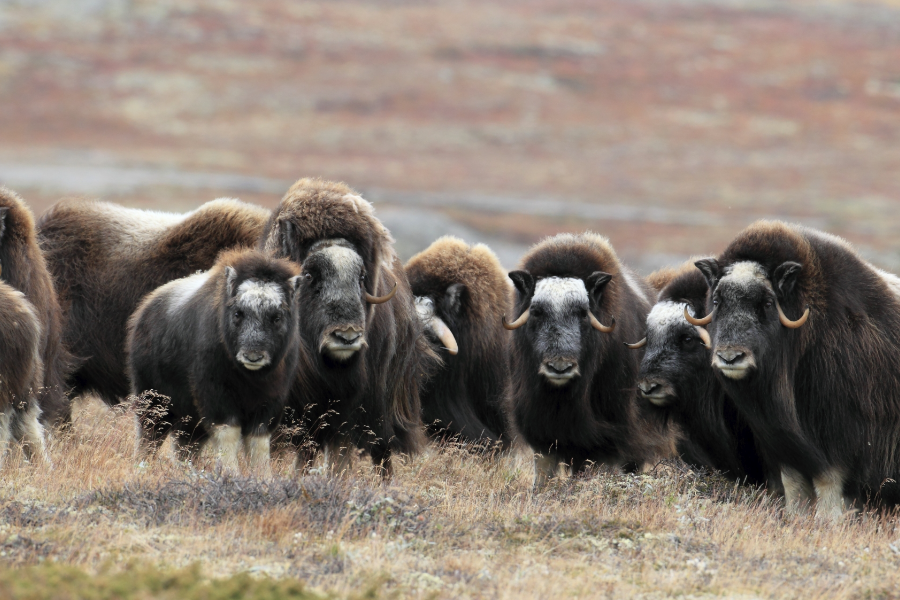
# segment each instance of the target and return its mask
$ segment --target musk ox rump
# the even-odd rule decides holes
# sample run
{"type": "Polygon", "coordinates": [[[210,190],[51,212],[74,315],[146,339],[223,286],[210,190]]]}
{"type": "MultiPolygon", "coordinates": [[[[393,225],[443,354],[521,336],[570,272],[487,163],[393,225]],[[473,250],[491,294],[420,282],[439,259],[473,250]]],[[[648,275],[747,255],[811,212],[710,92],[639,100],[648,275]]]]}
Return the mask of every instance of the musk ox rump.
{"type": "Polygon", "coordinates": [[[195,451],[208,437],[218,458],[227,469],[236,469],[240,442],[243,438],[252,468],[268,468],[270,433],[279,422],[290,388],[296,375],[299,344],[297,337],[298,311],[294,297],[299,281],[299,268],[289,261],[273,259],[256,250],[224,252],[211,270],[165,284],[146,297],[129,321],[128,340],[129,369],[133,393],[148,399],[140,425],[140,450],[144,453],[173,430],[179,449],[195,451]],[[164,406],[160,395],[169,399],[164,406]]]}

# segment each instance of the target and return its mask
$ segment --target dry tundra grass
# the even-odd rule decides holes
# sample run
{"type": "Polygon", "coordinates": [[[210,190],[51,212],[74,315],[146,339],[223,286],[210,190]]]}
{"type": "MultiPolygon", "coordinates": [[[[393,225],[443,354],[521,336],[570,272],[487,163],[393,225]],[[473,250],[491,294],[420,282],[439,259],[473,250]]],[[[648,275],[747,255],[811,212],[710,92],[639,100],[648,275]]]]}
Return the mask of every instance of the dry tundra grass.
{"type": "MultiPolygon", "coordinates": [[[[274,480],[228,479],[207,465],[179,465],[162,456],[146,465],[136,465],[131,457],[134,440],[133,416],[125,409],[109,410],[96,401],[79,404],[72,432],[56,436],[50,449],[55,462],[52,472],[29,466],[13,455],[0,484],[0,561],[15,567],[55,561],[84,571],[110,573],[136,563],[160,568],[154,577],[196,564],[204,577],[221,578],[244,572],[264,578],[302,580],[309,590],[336,597],[507,598],[589,597],[900,598],[900,535],[894,515],[867,515],[837,527],[783,515],[778,501],[755,489],[740,488],[716,475],[694,473],[681,463],[663,464],[650,474],[633,476],[598,472],[589,477],[556,481],[547,492],[535,495],[530,492],[530,462],[524,454],[491,458],[450,446],[399,463],[394,481],[383,485],[363,462],[354,476],[335,478],[315,474],[292,478],[287,455],[276,461],[274,480]]],[[[12,597],[3,586],[20,576],[0,568],[0,597],[12,597]]]]}

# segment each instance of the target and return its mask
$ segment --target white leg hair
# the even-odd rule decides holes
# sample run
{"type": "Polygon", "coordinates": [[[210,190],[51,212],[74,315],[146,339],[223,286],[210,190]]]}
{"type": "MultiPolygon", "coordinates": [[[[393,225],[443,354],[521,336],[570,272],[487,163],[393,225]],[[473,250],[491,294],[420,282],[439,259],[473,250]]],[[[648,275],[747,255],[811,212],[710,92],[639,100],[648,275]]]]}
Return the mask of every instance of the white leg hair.
{"type": "Polygon", "coordinates": [[[338,436],[325,445],[324,453],[325,455],[325,463],[329,471],[333,475],[344,475],[349,474],[352,467],[352,459],[355,449],[347,436],[338,436]]]}
{"type": "Polygon", "coordinates": [[[270,435],[266,433],[261,435],[252,435],[244,437],[244,449],[247,456],[251,473],[255,474],[260,477],[271,477],[270,458],[270,435]]]}
{"type": "Polygon", "coordinates": [[[41,411],[34,401],[24,410],[16,411],[16,425],[14,433],[17,440],[23,444],[23,450],[27,459],[31,462],[39,461],[49,469],[52,465],[46,447],[44,427],[38,422],[41,411]]]}
{"type": "Polygon", "coordinates": [[[817,497],[816,518],[837,522],[841,520],[845,511],[845,503],[843,493],[843,486],[844,478],[842,472],[838,469],[833,468],[825,471],[813,479],[813,483],[817,497]]]}
{"type": "Polygon", "coordinates": [[[238,458],[242,438],[240,426],[228,425],[215,425],[212,429],[208,444],[216,460],[217,465],[221,465],[223,470],[231,474],[235,474],[239,472],[238,458]]]}
{"type": "Polygon", "coordinates": [[[786,509],[788,514],[801,514],[808,511],[815,496],[814,489],[808,480],[799,472],[789,467],[782,466],[781,471],[781,478],[785,493],[785,499],[786,509]]]}
{"type": "Polygon", "coordinates": [[[550,478],[558,475],[560,460],[556,454],[549,452],[545,454],[534,453],[534,472],[533,491],[539,491],[545,487],[550,478]]]}

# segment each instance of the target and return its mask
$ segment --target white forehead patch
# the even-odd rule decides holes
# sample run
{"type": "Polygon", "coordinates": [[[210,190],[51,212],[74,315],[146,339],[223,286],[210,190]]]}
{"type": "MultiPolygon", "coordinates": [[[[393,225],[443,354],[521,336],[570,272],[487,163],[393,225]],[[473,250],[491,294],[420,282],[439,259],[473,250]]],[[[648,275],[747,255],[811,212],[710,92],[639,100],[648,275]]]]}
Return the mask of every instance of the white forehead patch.
{"type": "Polygon", "coordinates": [[[743,261],[731,265],[726,271],[723,281],[726,279],[731,283],[743,287],[747,287],[767,280],[765,270],[759,263],[751,261],[743,261]]]}
{"type": "Polygon", "coordinates": [[[242,308],[257,314],[261,314],[271,308],[280,308],[285,301],[284,294],[280,286],[273,282],[264,282],[253,279],[248,279],[241,283],[236,294],[237,304],[242,308]]]}
{"type": "Polygon", "coordinates": [[[573,304],[586,306],[588,302],[588,295],[583,280],[576,278],[547,277],[538,281],[535,287],[535,291],[532,302],[545,303],[552,307],[560,307],[566,304],[573,304]]]}
{"type": "Polygon", "coordinates": [[[672,301],[665,301],[657,304],[653,307],[647,318],[647,328],[656,331],[661,331],[676,325],[687,323],[684,317],[684,312],[686,306],[689,314],[693,317],[696,316],[691,308],[684,303],[679,303],[672,301]]]}
{"type": "Polygon", "coordinates": [[[363,265],[362,259],[357,252],[352,249],[338,245],[335,245],[324,248],[319,251],[326,256],[335,268],[339,279],[356,278],[360,272],[363,265]]]}

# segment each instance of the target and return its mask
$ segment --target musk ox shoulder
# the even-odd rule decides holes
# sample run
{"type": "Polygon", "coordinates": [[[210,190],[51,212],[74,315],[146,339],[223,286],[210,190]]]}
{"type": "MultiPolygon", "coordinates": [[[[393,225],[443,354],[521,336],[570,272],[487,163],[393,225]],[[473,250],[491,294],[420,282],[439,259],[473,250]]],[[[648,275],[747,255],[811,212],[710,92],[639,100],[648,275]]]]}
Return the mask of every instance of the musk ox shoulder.
{"type": "Polygon", "coordinates": [[[298,310],[295,297],[300,278],[298,267],[289,261],[271,258],[256,250],[224,252],[211,270],[167,283],[145,297],[129,322],[128,335],[129,371],[135,396],[151,390],[140,426],[140,445],[145,452],[171,432],[176,434],[175,444],[181,449],[195,452],[208,438],[225,468],[237,469],[239,443],[243,440],[252,468],[267,468],[271,431],[280,421],[284,406],[297,373],[298,355],[298,310]],[[160,395],[170,400],[162,407],[160,395]]]}
{"type": "Polygon", "coordinates": [[[507,337],[500,320],[511,308],[511,287],[505,271],[492,251],[483,244],[470,246],[458,238],[447,236],[439,239],[422,252],[411,258],[406,267],[419,315],[425,328],[426,337],[443,359],[443,366],[424,383],[421,400],[423,420],[430,434],[436,438],[451,436],[461,440],[508,444],[511,436],[503,408],[508,378],[507,337]]]}
{"type": "Polygon", "coordinates": [[[112,203],[78,199],[58,201],[42,218],[39,225],[41,245],[46,255],[49,268],[57,284],[64,315],[63,340],[69,349],[81,362],[69,380],[73,396],[93,390],[110,405],[120,402],[129,392],[124,354],[127,321],[145,295],[165,283],[212,267],[221,250],[255,245],[269,215],[269,210],[228,198],[212,201],[185,215],[127,208],[112,203]]]}
{"type": "Polygon", "coordinates": [[[303,275],[298,295],[304,313],[301,323],[301,366],[289,404],[296,425],[304,431],[296,439],[305,449],[298,454],[298,466],[306,466],[318,448],[324,448],[329,468],[339,473],[346,469],[354,448],[364,448],[387,477],[391,473],[391,452],[415,452],[422,439],[419,391],[421,374],[431,371],[435,355],[424,341],[407,277],[393,247],[393,240],[368,202],[345,184],[302,178],[288,190],[266,227],[260,246],[269,254],[290,259],[302,265],[303,275]]]}
{"type": "Polygon", "coordinates": [[[39,457],[49,464],[45,449],[43,428],[39,421],[41,410],[36,396],[44,380],[41,352],[43,340],[40,319],[36,307],[29,302],[21,292],[0,281],[0,373],[0,467],[4,461],[8,444],[12,441],[21,442],[27,457],[39,457]]]}
{"type": "Polygon", "coordinates": [[[522,259],[520,269],[509,274],[517,289],[516,319],[506,327],[514,330],[510,352],[510,407],[515,427],[535,452],[535,484],[538,488],[555,473],[560,463],[568,464],[577,471],[592,462],[609,464],[642,463],[651,458],[656,444],[666,445],[662,440],[651,440],[652,434],[639,419],[635,385],[641,356],[623,345],[642,336],[653,291],[639,278],[630,272],[619,260],[606,238],[590,233],[580,235],[560,234],[534,246],[522,259]]]}
{"type": "Polygon", "coordinates": [[[44,256],[39,246],[33,215],[22,199],[11,190],[0,186],[0,267],[2,280],[23,294],[33,306],[40,325],[40,357],[44,366],[41,384],[35,391],[41,410],[41,420],[48,424],[63,424],[71,419],[71,407],[67,394],[67,378],[72,368],[72,358],[62,343],[62,317],[56,291],[44,256]]]}
{"type": "Polygon", "coordinates": [[[900,279],[865,262],[845,240],[811,229],[779,222],[762,221],[751,225],[734,239],[720,257],[696,262],[710,286],[709,315],[699,321],[709,323],[714,367],[720,382],[750,425],[764,455],[780,470],[788,511],[803,511],[815,504],[816,516],[838,520],[848,508],[858,509],[867,503],[893,505],[900,501],[900,387],[900,279]]]}

